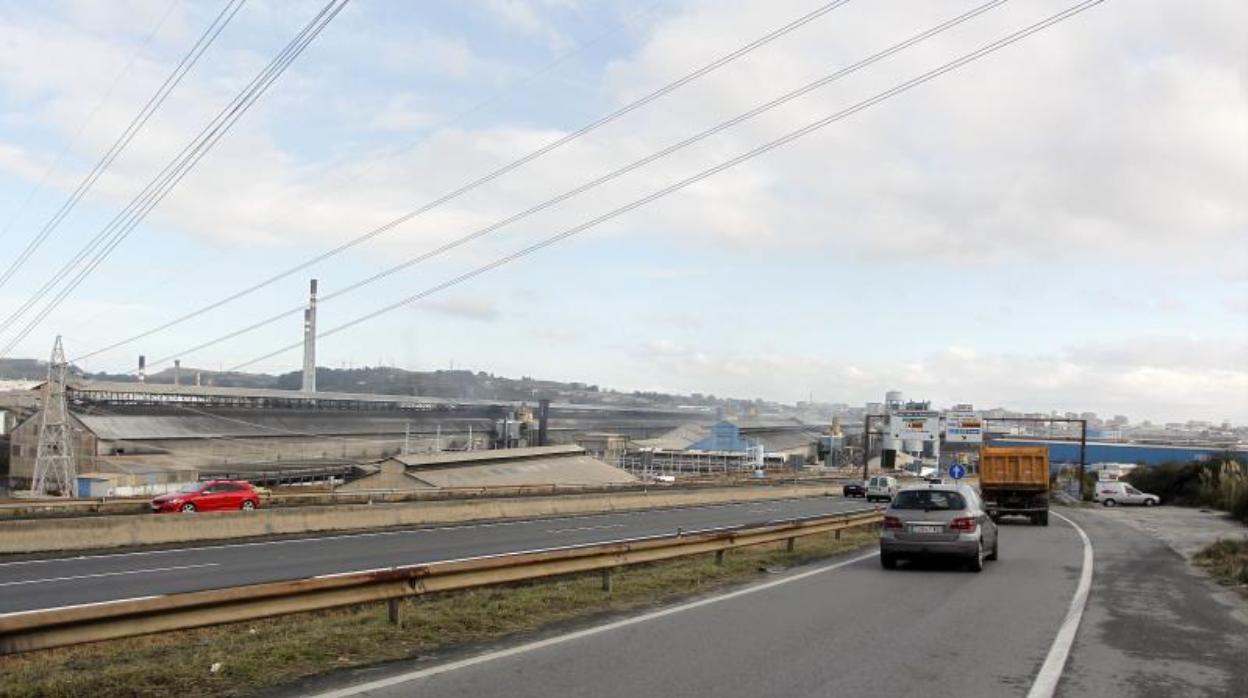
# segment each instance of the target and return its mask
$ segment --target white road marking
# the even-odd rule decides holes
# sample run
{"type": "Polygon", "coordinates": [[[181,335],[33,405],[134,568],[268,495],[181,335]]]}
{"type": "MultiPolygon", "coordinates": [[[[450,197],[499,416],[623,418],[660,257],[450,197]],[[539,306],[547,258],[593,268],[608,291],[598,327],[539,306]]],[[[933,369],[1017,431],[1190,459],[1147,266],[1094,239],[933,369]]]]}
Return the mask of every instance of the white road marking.
{"type": "Polygon", "coordinates": [[[153,573],[219,566],[219,563],[201,563],[196,564],[166,567],[85,574],[47,578],[4,582],[0,583],[0,587],[5,587],[48,582],[53,582],[105,577],[140,574],[153,573]]]}
{"type": "Polygon", "coordinates": [[[46,612],[99,606],[110,604],[117,604],[152,599],[168,595],[151,595],[139,597],[131,597],[123,599],[110,600],[68,605],[48,608],[34,609],[0,613],[0,618],[5,618],[46,612]]]}
{"type": "Polygon", "coordinates": [[[313,698],[344,698],[409,682],[525,653],[603,633],[766,590],[823,573],[829,572],[878,556],[878,551],[844,561],[731,592],[574,632],[476,656],[453,662],[324,693],[313,698]]]}
{"type": "Polygon", "coordinates": [[[594,526],[588,526],[557,529],[547,529],[545,533],[552,534],[574,532],[578,532],[622,528],[626,525],[620,522],[616,524],[609,524],[594,526]]]}
{"type": "Polygon", "coordinates": [[[1047,656],[1026,698],[1051,698],[1055,693],[1069,655],[1087,603],[1093,574],[1094,557],[1092,545],[1089,538],[1082,528],[1069,518],[1055,512],[1050,513],[1071,525],[1082,539],[1083,549],[1082,569],[1079,581],[1065,618],[1056,635],[1047,656]]]}
{"type": "MultiPolygon", "coordinates": [[[[602,512],[570,516],[444,526],[429,526],[398,530],[350,533],[322,536],[208,545],[179,548],[87,555],[6,562],[0,562],[0,567],[20,566],[123,557],[157,555],[185,552],[279,545],[290,543],[307,543],[356,538],[427,533],[436,531],[481,528],[494,526],[549,523],[553,521],[584,519],[599,517],[618,516],[626,512],[602,512]]],[[[755,502],[729,502],[720,504],[699,507],[693,506],[663,507],[628,513],[635,514],[696,509],[717,509],[743,507],[755,502]]],[[[799,503],[805,500],[818,499],[817,495],[807,498],[770,501],[799,503]]]]}

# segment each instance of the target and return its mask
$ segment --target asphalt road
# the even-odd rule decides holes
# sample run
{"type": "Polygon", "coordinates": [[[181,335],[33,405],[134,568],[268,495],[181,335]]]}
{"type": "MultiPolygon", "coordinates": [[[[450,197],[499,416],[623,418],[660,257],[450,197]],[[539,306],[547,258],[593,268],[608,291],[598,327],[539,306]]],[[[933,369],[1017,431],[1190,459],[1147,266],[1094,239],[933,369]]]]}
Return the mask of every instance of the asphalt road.
{"type": "MultiPolygon", "coordinates": [[[[630,698],[653,695],[757,698],[761,696],[1024,696],[1029,692],[1070,606],[1082,567],[1083,543],[1073,527],[1055,517],[1050,527],[1002,526],[1001,559],[977,575],[950,566],[928,565],[885,572],[870,553],[833,565],[795,570],[792,575],[733,593],[603,625],[576,628],[502,647],[476,648],[417,661],[340,674],[296,687],[291,695],[367,696],[594,696],[630,698]]],[[[1213,596],[1211,584],[1160,542],[1097,513],[1062,509],[1088,532],[1094,548],[1093,584],[1089,604],[1058,687],[1060,696],[1248,696],[1248,627],[1213,596]]]]}
{"type": "Polygon", "coordinates": [[[169,550],[142,551],[24,561],[0,562],[0,613],[37,609],[282,580],[435,561],[614,540],[776,520],[867,508],[861,500],[834,496],[518,521],[511,521],[206,546],[169,550]]]}

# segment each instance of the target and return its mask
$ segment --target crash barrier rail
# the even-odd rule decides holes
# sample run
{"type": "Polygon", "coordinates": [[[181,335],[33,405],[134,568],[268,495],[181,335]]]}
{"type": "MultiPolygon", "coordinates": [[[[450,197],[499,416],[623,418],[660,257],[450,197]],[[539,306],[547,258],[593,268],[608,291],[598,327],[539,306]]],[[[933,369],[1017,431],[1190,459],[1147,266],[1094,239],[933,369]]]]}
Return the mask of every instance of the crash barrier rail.
{"type": "Polygon", "coordinates": [[[798,538],[843,530],[880,523],[883,515],[874,508],[829,515],[799,518],[756,525],[719,528],[609,542],[321,576],[304,579],[89,604],[81,606],[0,614],[0,655],[235,622],[373,602],[387,601],[391,622],[398,623],[399,600],[406,597],[597,571],[602,571],[604,591],[610,591],[613,569],[712,552],[720,563],[726,550],[787,540],[790,551],[798,538]]]}

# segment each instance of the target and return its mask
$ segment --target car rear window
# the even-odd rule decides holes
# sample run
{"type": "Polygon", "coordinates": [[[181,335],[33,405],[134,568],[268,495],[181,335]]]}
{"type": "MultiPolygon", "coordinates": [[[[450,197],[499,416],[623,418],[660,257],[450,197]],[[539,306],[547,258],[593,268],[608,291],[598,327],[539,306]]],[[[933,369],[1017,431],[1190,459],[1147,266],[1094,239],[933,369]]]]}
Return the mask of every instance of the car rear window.
{"type": "Polygon", "coordinates": [[[913,491],[903,491],[896,496],[892,503],[892,509],[921,510],[929,511],[936,510],[961,510],[966,508],[966,502],[964,497],[956,492],[937,490],[917,490],[913,491]]]}

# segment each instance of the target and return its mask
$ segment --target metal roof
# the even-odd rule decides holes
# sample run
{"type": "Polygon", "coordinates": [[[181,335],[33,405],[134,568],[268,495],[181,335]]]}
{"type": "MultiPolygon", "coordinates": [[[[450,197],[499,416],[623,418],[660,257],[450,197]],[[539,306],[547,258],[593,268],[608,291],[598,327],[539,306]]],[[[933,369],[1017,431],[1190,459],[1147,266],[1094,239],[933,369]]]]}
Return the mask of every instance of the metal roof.
{"type": "MultiPolygon", "coordinates": [[[[67,386],[70,392],[86,397],[92,394],[106,394],[146,399],[157,397],[168,398],[167,402],[176,403],[181,399],[193,403],[209,398],[235,398],[239,399],[323,402],[346,401],[383,404],[414,408],[444,406],[503,406],[518,407],[525,404],[536,409],[537,400],[516,401],[377,394],[373,393],[309,392],[293,390],[162,384],[152,383],[70,380],[67,386]]],[[[706,409],[688,409],[552,402],[551,408],[566,414],[578,412],[612,412],[697,417],[706,409]]],[[[42,387],[41,382],[32,387],[42,387]]]]}
{"type": "MultiPolygon", "coordinates": [[[[200,412],[191,414],[147,415],[74,413],[74,417],[100,440],[118,440],[205,439],[227,437],[298,437],[390,435],[401,434],[413,423],[405,418],[375,416],[367,412],[335,412],[314,414],[250,413],[243,419],[200,412]]],[[[445,429],[462,428],[461,420],[440,419],[445,429]]],[[[412,430],[413,435],[428,436],[424,428],[412,430]]],[[[465,419],[468,423],[479,424],[480,420],[465,419]]]]}

